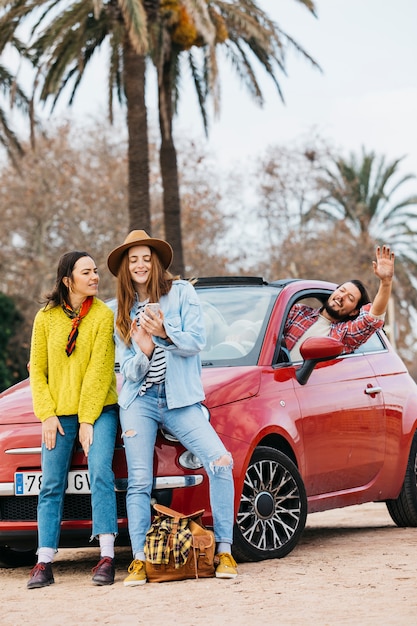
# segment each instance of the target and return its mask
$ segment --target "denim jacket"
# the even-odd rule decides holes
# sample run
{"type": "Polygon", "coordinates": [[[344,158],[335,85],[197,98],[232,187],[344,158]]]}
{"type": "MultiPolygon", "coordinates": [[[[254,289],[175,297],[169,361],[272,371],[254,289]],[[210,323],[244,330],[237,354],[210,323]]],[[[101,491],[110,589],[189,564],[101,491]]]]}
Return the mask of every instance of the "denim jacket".
{"type": "MultiPolygon", "coordinates": [[[[201,378],[201,368],[200,351],[204,348],[206,340],[200,301],[194,287],[186,280],[174,280],[168,294],[161,297],[160,303],[164,316],[164,324],[166,332],[172,343],[159,337],[153,336],[154,343],[165,350],[166,366],[165,389],[168,408],[178,408],[194,404],[203,400],[205,396],[201,378]]],[[[116,331],[115,333],[116,351],[123,379],[122,389],[119,394],[119,406],[126,410],[136,397],[150,367],[152,359],[148,358],[133,341],[127,346],[116,331]]],[[[135,316],[135,306],[130,313],[131,319],[135,316]]]]}

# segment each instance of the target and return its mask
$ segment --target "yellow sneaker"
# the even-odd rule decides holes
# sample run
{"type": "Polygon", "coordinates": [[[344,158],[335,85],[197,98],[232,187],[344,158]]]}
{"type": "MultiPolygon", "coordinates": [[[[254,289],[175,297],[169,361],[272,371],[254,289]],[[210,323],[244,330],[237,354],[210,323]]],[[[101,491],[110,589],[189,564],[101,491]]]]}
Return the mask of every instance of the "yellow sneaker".
{"type": "Polygon", "coordinates": [[[124,583],[125,586],[136,586],[141,585],[146,583],[147,581],[145,566],[145,562],[140,560],[133,560],[128,569],[129,575],[125,578],[124,583]]]}
{"type": "Polygon", "coordinates": [[[237,565],[234,559],[231,554],[227,553],[218,553],[216,556],[219,562],[215,572],[215,575],[217,578],[230,579],[236,578],[238,573],[237,570],[237,565]]]}

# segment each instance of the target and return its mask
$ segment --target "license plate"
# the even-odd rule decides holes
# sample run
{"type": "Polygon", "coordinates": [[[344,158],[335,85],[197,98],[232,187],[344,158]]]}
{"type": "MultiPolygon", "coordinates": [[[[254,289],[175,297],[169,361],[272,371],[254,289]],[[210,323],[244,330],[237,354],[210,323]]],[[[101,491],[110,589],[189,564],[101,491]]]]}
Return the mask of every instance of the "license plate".
{"type": "MultiPolygon", "coordinates": [[[[19,472],[15,474],[15,495],[20,496],[38,495],[40,491],[42,479],[42,472],[19,472]]],[[[90,482],[88,470],[81,470],[79,471],[70,471],[68,475],[68,481],[66,493],[75,494],[90,494],[90,482]]]]}

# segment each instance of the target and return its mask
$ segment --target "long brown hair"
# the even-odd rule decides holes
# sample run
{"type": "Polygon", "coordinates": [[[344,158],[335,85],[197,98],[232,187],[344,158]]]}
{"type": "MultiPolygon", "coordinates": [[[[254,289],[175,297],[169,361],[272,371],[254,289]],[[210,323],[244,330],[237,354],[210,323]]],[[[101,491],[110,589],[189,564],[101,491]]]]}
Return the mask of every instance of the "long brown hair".
{"type": "MultiPolygon", "coordinates": [[[[117,277],[117,306],[116,328],[127,346],[131,342],[130,333],[131,323],[130,312],[136,300],[136,293],[129,269],[129,248],[124,253],[120,265],[117,277]]],[[[150,302],[159,302],[160,298],[171,290],[173,280],[179,279],[179,276],[174,276],[167,270],[163,266],[156,251],[151,248],[151,267],[148,279],[146,284],[146,288],[150,302]]]]}

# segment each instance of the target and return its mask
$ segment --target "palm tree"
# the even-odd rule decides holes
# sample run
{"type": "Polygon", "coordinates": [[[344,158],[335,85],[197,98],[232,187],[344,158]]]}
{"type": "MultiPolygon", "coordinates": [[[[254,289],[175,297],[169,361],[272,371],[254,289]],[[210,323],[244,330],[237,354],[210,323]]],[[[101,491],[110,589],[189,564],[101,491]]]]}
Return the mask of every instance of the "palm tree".
{"type": "MultiPolygon", "coordinates": [[[[272,80],[282,100],[283,96],[278,77],[279,72],[285,73],[285,50],[291,46],[295,48],[317,68],[316,63],[304,49],[278,27],[253,0],[242,0],[230,2],[218,0],[161,0],[160,9],[159,29],[152,35],[151,52],[158,74],[159,116],[161,139],[160,162],[164,193],[164,219],[165,233],[175,250],[176,268],[182,272],[184,265],[182,252],[181,215],[176,149],[173,138],[173,115],[177,109],[180,90],[181,60],[185,55],[193,79],[206,133],[208,129],[207,99],[211,95],[216,109],[218,100],[218,49],[224,50],[225,56],[258,104],[262,105],[264,101],[261,88],[253,62],[258,62],[272,80]]],[[[314,15],[314,4],[309,0],[301,0],[308,10],[314,15]]]]}
{"type": "MultiPolygon", "coordinates": [[[[12,74],[5,66],[4,64],[0,64],[0,80],[1,90],[4,98],[8,98],[9,102],[9,109],[16,105],[23,113],[28,114],[30,110],[30,104],[29,99],[12,74]]],[[[3,146],[14,165],[18,168],[18,157],[23,156],[23,150],[20,142],[16,134],[12,129],[9,123],[7,114],[4,108],[0,106],[0,145],[3,146]]],[[[1,32],[0,33],[0,54],[4,53],[7,42],[18,52],[23,53],[24,47],[17,38],[12,37],[10,41],[2,41],[1,32]]]]}
{"type": "Polygon", "coordinates": [[[72,83],[72,90],[68,104],[72,103],[86,68],[92,60],[95,54],[106,42],[110,49],[108,82],[109,104],[109,115],[112,120],[113,92],[117,93],[120,100],[126,99],[127,109],[127,124],[129,140],[128,153],[129,168],[128,173],[129,218],[131,228],[143,228],[150,232],[150,211],[148,133],[145,100],[145,73],[148,44],[148,22],[155,17],[154,7],[158,6],[160,0],[111,0],[107,2],[100,0],[17,0],[6,3],[0,22],[0,45],[3,45],[13,37],[16,30],[23,21],[32,25],[31,38],[28,46],[34,66],[38,68],[35,83],[35,94],[39,89],[39,99],[45,101],[53,95],[53,108],[66,87],[72,83]]]}
{"type": "Polygon", "coordinates": [[[352,248],[355,252],[357,264],[366,268],[374,254],[375,244],[380,243],[389,244],[396,253],[396,262],[394,290],[396,297],[399,343],[407,346],[413,334],[412,322],[417,308],[416,274],[417,268],[417,195],[401,195],[411,181],[415,180],[416,176],[412,174],[401,175],[399,169],[404,157],[387,162],[384,156],[377,157],[374,152],[367,152],[363,147],[361,157],[351,154],[349,160],[334,158],[330,167],[325,168],[317,183],[323,192],[323,198],[304,215],[305,222],[317,220],[331,220],[342,231],[350,231],[351,235],[352,248]]]}
{"type": "MultiPolygon", "coordinates": [[[[24,154],[21,145],[17,136],[10,126],[7,115],[4,109],[0,107],[0,143],[5,149],[7,153],[15,165],[17,166],[16,156],[24,154]]],[[[4,66],[0,65],[0,82],[4,95],[7,95],[7,92],[13,93],[15,86],[15,81],[13,77],[10,73],[4,66]]],[[[28,109],[29,105],[27,98],[24,96],[23,92],[20,92],[21,103],[28,109]]]]}
{"type": "MultiPolygon", "coordinates": [[[[51,0],[15,0],[4,4],[6,8],[0,22],[0,41],[9,41],[22,21],[32,20],[32,38],[30,44],[33,63],[39,68],[35,85],[42,101],[54,96],[54,105],[67,86],[72,83],[71,104],[84,73],[94,54],[107,41],[110,48],[109,79],[109,109],[111,113],[114,88],[121,100],[126,97],[129,144],[129,213],[131,229],[139,226],[151,232],[150,218],[148,146],[145,99],[145,58],[150,40],[152,57],[158,70],[159,114],[161,133],[160,161],[164,192],[165,235],[174,246],[176,260],[175,270],[182,274],[184,267],[182,250],[180,201],[176,153],[172,132],[172,122],[178,99],[178,80],[180,73],[180,55],[186,54],[197,91],[204,124],[207,129],[206,97],[216,94],[218,74],[216,52],[218,44],[224,44],[226,55],[256,101],[262,104],[263,96],[251,59],[259,61],[274,83],[282,99],[282,92],[277,77],[279,71],[285,72],[285,49],[292,45],[314,64],[310,56],[290,37],[286,34],[251,0],[233,2],[200,0],[51,0]],[[203,60],[199,67],[200,48],[203,60]]],[[[299,0],[313,13],[315,4],[310,0],[299,0]]]]}
{"type": "Polygon", "coordinates": [[[368,241],[388,241],[401,255],[417,263],[417,195],[409,195],[400,198],[399,192],[406,184],[417,177],[413,174],[400,175],[399,168],[404,156],[388,163],[384,156],[379,157],[373,152],[367,153],[363,147],[360,158],[352,153],[349,160],[334,158],[330,166],[325,168],[318,181],[319,188],[323,191],[323,198],[309,210],[304,217],[305,221],[320,217],[337,221],[343,220],[352,233],[365,245],[368,241]]]}

